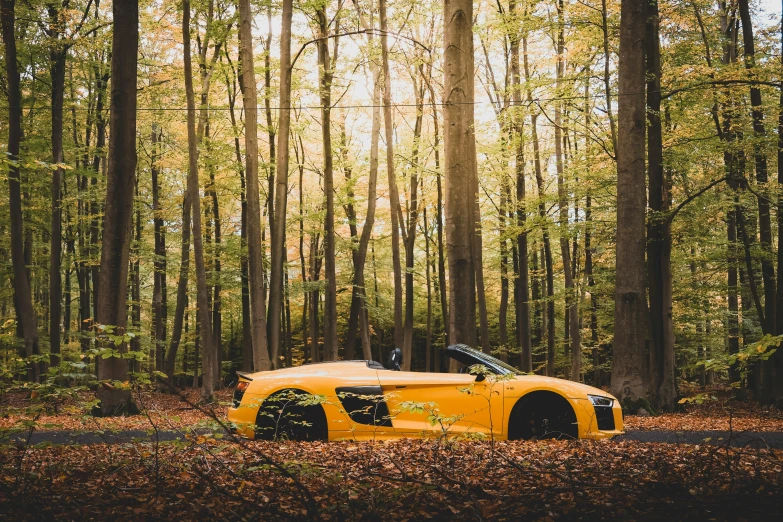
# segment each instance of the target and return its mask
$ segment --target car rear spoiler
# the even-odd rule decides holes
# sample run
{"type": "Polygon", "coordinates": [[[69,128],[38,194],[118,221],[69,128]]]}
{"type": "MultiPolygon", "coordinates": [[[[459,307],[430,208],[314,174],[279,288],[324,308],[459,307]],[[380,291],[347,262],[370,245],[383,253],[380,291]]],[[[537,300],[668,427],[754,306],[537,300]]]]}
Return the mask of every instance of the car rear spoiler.
{"type": "Polygon", "coordinates": [[[254,377],[249,373],[240,371],[236,371],[236,373],[239,377],[247,380],[250,381],[254,380],[254,377]]]}

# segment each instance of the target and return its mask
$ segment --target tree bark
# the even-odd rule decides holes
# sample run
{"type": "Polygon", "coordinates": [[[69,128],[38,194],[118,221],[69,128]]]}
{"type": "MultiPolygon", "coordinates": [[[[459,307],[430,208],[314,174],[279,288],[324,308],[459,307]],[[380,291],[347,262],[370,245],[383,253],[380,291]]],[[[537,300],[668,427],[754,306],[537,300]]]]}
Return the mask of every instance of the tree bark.
{"type": "MultiPolygon", "coordinates": [[[[474,346],[476,341],[475,272],[473,253],[475,222],[475,178],[476,166],[473,102],[474,98],[474,61],[472,28],[473,14],[473,3],[468,0],[444,0],[444,93],[443,97],[445,169],[445,219],[446,243],[449,267],[449,339],[451,343],[461,343],[474,346]]],[[[454,372],[456,364],[452,360],[450,369],[454,372]]]]}
{"type": "MultiPolygon", "coordinates": [[[[555,101],[554,108],[554,129],[555,151],[557,178],[561,257],[563,265],[566,295],[566,316],[568,320],[568,337],[572,359],[570,379],[579,382],[581,374],[581,344],[578,311],[578,295],[575,288],[570,251],[568,215],[568,198],[564,176],[562,105],[560,101],[555,101]]],[[[564,31],[565,17],[563,0],[558,0],[558,32],[556,44],[557,59],[556,70],[556,91],[560,97],[565,66],[564,52],[565,48],[564,31]]]]}
{"type": "MultiPolygon", "coordinates": [[[[530,310],[529,303],[530,295],[527,223],[525,164],[524,120],[525,115],[522,106],[522,100],[520,70],[520,39],[515,31],[509,31],[510,47],[510,59],[512,98],[515,108],[513,125],[515,137],[516,209],[516,224],[519,230],[516,240],[517,262],[517,275],[514,286],[514,292],[516,316],[516,337],[517,345],[520,351],[519,369],[524,372],[532,372],[532,351],[530,325],[530,310]]],[[[516,0],[510,0],[509,5],[509,12],[512,17],[516,17],[516,0]]]]}
{"type": "Polygon", "coordinates": [[[646,32],[647,121],[648,179],[650,212],[647,225],[648,240],[647,247],[647,271],[649,294],[650,332],[651,344],[649,368],[650,374],[650,398],[657,407],[666,411],[674,410],[677,392],[675,378],[674,337],[672,311],[671,246],[670,220],[666,214],[669,210],[668,195],[670,188],[664,173],[661,115],[661,74],[658,5],[657,0],[649,0],[647,13],[646,32]]]}
{"type": "MultiPolygon", "coordinates": [[[[546,305],[545,310],[542,314],[542,332],[545,326],[547,340],[546,365],[546,375],[553,376],[555,371],[555,326],[554,277],[553,262],[547,215],[544,199],[545,190],[542,169],[540,147],[537,126],[538,114],[534,111],[531,115],[531,130],[533,145],[535,175],[539,199],[539,206],[538,211],[542,224],[543,259],[545,267],[546,305]]],[[[527,86],[527,102],[532,105],[532,91],[529,86],[530,78],[528,55],[527,34],[522,36],[523,50],[523,58],[525,78],[527,86]]]]}
{"type": "MultiPolygon", "coordinates": [[[[775,282],[775,275],[772,251],[772,232],[770,208],[770,198],[760,194],[757,198],[758,210],[759,238],[764,255],[761,259],[762,275],[764,290],[764,320],[762,324],[764,333],[773,334],[775,330],[776,317],[775,282]]],[[[768,179],[767,157],[761,145],[766,136],[763,113],[761,92],[758,86],[751,85],[750,92],[751,111],[754,134],[756,138],[754,145],[754,154],[756,177],[760,189],[765,192],[768,179]]],[[[743,33],[743,44],[744,64],[749,73],[750,80],[756,80],[755,65],[755,51],[753,30],[749,7],[748,0],[738,0],[738,4],[743,33]]]]}
{"type": "Polygon", "coordinates": [[[151,133],[151,154],[150,165],[152,189],[152,205],[154,229],[154,250],[155,256],[153,265],[154,272],[152,310],[153,316],[153,339],[155,354],[155,369],[161,372],[165,371],[164,355],[165,351],[167,319],[165,294],[167,285],[166,271],[167,263],[165,238],[166,231],[161,209],[161,187],[159,177],[159,167],[157,161],[162,131],[157,125],[153,123],[151,133]]]}
{"type": "Polygon", "coordinates": [[[402,297],[402,281],[400,251],[400,245],[399,198],[396,180],[394,161],[394,146],[393,121],[391,103],[391,79],[389,63],[388,28],[387,19],[386,0],[379,0],[380,36],[382,51],[383,85],[383,106],[385,129],[387,170],[391,216],[392,240],[392,252],[394,287],[394,342],[396,347],[402,347],[404,343],[402,297]]]}
{"type": "Polygon", "coordinates": [[[615,334],[613,348],[612,392],[625,404],[646,399],[648,390],[646,360],[645,231],[645,94],[644,34],[646,13],[644,4],[631,0],[621,0],[618,130],[617,164],[618,168],[617,195],[617,233],[615,307],[615,334]]]}
{"type": "Polygon", "coordinates": [[[335,225],[333,163],[333,156],[331,140],[331,87],[333,72],[328,44],[329,24],[325,5],[316,12],[320,31],[320,39],[318,43],[318,53],[321,75],[320,80],[322,131],[322,137],[324,161],[324,188],[326,209],[324,227],[324,249],[326,286],[324,308],[324,359],[334,361],[338,359],[337,331],[335,245],[336,238],[335,225]]]}
{"type": "MultiPolygon", "coordinates": [[[[25,263],[24,248],[23,214],[20,181],[19,154],[22,135],[21,119],[22,115],[20,81],[20,75],[17,65],[17,56],[15,26],[15,2],[11,0],[1,0],[0,11],[5,52],[6,79],[8,94],[9,115],[8,126],[8,143],[7,150],[9,162],[8,174],[11,252],[13,271],[14,302],[17,320],[24,340],[24,356],[29,357],[40,354],[37,326],[37,317],[33,307],[31,290],[25,263]]],[[[27,380],[38,382],[40,376],[40,366],[36,363],[28,363],[27,380]]]]}
{"type": "Polygon", "coordinates": [[[203,243],[201,217],[201,200],[199,191],[198,168],[198,141],[196,129],[196,117],[195,98],[193,89],[190,41],[190,0],[183,0],[183,23],[184,72],[188,113],[187,123],[188,135],[188,155],[189,159],[187,183],[187,189],[191,203],[191,217],[197,292],[197,308],[200,344],[202,348],[202,378],[201,397],[204,402],[212,402],[215,384],[215,369],[217,358],[212,339],[211,307],[208,306],[204,248],[203,243]]]}
{"type": "MultiPolygon", "coordinates": [[[[283,295],[283,275],[286,246],[284,242],[285,235],[288,192],[289,158],[289,145],[291,81],[291,36],[290,31],[281,36],[280,79],[280,88],[278,128],[278,144],[277,148],[274,215],[271,246],[271,269],[269,303],[269,345],[270,357],[275,365],[277,364],[281,331],[281,307],[283,295]]],[[[289,0],[283,3],[283,18],[290,17],[293,3],[289,0]]]]}
{"type": "MultiPolygon", "coordinates": [[[[115,327],[115,335],[124,335],[127,322],[127,288],[133,204],[133,191],[137,158],[136,149],[136,133],[138,30],[139,14],[137,1],[113,3],[113,30],[111,76],[112,81],[110,123],[112,131],[109,137],[109,157],[98,290],[96,321],[98,325],[115,327]]],[[[133,409],[129,390],[115,385],[107,384],[98,388],[97,396],[102,414],[107,415],[116,414],[133,409]]],[[[121,357],[104,357],[98,363],[98,380],[124,382],[128,380],[128,360],[121,357]]],[[[113,347],[111,340],[103,338],[101,343],[103,347],[113,347]]],[[[123,342],[119,347],[119,352],[125,352],[127,348],[123,342]]]]}
{"type": "Polygon", "coordinates": [[[51,83],[51,146],[52,154],[51,213],[49,283],[49,326],[50,364],[55,367],[59,366],[61,346],[62,292],[61,262],[62,252],[62,186],[64,169],[60,166],[63,162],[63,112],[67,47],[62,41],[62,36],[59,31],[60,23],[60,10],[52,3],[48,8],[53,34],[48,35],[56,41],[49,50],[51,83]]]}
{"type": "MultiPolygon", "coordinates": [[[[245,166],[247,193],[247,214],[248,274],[250,290],[253,355],[253,367],[255,371],[265,371],[274,367],[275,361],[271,361],[267,341],[267,334],[261,230],[261,212],[258,179],[258,102],[254,68],[251,18],[251,13],[249,0],[240,0],[241,66],[242,73],[240,79],[242,88],[245,117],[245,166]]],[[[291,11],[287,10],[282,18],[281,37],[290,39],[291,23],[291,11]]]]}

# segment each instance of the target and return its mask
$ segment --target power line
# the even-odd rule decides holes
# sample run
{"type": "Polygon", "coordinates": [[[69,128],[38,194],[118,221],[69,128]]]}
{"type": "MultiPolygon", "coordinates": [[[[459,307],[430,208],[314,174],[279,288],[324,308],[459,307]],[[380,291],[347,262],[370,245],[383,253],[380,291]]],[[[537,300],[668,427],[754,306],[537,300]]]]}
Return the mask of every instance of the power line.
{"type": "MultiPolygon", "coordinates": [[[[605,99],[605,94],[585,96],[584,95],[566,96],[543,98],[535,98],[531,100],[522,100],[518,104],[509,99],[507,107],[520,106],[527,106],[537,103],[559,101],[593,99],[605,99]]],[[[425,106],[472,105],[491,105],[496,106],[497,102],[486,100],[468,102],[430,102],[421,104],[425,106]]],[[[329,110],[343,109],[384,108],[384,104],[352,104],[350,105],[336,105],[329,108],[329,110]]],[[[137,107],[136,111],[178,111],[187,112],[189,108],[173,107],[137,107]]],[[[290,110],[298,111],[303,110],[321,110],[326,107],[320,105],[290,106],[290,110]]],[[[232,107],[224,106],[210,106],[206,107],[194,107],[194,111],[206,110],[213,111],[229,111],[232,107]]],[[[419,106],[414,103],[391,104],[391,108],[414,108],[419,106]]],[[[69,105],[65,105],[64,110],[88,111],[94,109],[69,105]]],[[[611,93],[612,97],[639,95],[646,94],[646,92],[637,92],[633,93],[611,93]]],[[[22,110],[43,109],[52,109],[50,105],[39,105],[32,107],[22,107],[22,110]]],[[[268,107],[255,107],[256,111],[265,111],[268,107]]],[[[9,110],[16,107],[4,106],[1,110],[9,110]]],[[[269,107],[269,110],[281,110],[281,107],[269,107]]],[[[240,107],[235,110],[254,110],[251,108],[244,108],[240,107]]]]}

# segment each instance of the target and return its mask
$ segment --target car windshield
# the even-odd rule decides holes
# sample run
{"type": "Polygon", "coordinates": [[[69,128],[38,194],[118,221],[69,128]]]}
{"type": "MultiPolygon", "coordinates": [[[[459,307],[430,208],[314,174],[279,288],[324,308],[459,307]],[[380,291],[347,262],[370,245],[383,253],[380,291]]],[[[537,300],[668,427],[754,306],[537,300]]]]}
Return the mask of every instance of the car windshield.
{"type": "Polygon", "coordinates": [[[516,368],[500,360],[485,353],[465,345],[455,345],[449,347],[446,352],[449,357],[453,358],[459,362],[467,365],[482,364],[495,373],[502,375],[513,374],[520,374],[521,372],[516,368]]]}

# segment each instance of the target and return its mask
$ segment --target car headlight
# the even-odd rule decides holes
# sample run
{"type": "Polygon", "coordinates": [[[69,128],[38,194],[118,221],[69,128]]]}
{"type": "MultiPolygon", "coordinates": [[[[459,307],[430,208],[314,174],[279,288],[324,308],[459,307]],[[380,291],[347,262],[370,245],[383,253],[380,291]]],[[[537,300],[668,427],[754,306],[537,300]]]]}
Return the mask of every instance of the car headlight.
{"type": "Polygon", "coordinates": [[[613,407],[614,399],[606,397],[594,395],[588,395],[588,398],[594,406],[613,407]]]}

